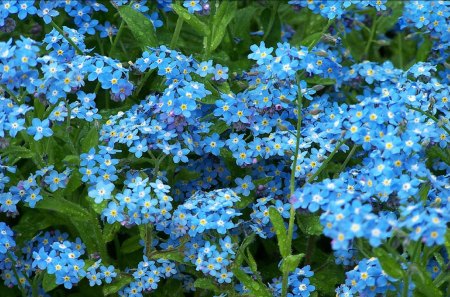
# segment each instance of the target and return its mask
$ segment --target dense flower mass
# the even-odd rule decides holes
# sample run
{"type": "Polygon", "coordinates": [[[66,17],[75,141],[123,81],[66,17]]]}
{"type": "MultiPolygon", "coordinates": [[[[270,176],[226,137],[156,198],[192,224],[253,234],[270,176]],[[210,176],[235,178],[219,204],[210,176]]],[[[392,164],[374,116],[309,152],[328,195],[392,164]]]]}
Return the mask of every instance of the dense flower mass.
{"type": "Polygon", "coordinates": [[[0,2],[0,276],[3,281],[0,290],[14,296],[64,296],[70,292],[78,295],[161,296],[416,296],[445,297],[450,291],[449,267],[450,237],[450,63],[450,1],[415,1],[359,0],[337,1],[305,0],[267,1],[168,0],[58,1],[10,0],[0,2]]]}

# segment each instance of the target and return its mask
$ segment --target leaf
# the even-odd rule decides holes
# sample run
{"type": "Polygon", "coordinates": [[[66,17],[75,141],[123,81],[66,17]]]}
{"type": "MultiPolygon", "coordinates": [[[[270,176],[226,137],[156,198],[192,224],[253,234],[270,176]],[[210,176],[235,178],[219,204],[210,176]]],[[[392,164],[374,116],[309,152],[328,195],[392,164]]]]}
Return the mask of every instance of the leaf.
{"type": "Polygon", "coordinates": [[[81,176],[81,174],[77,171],[75,171],[71,173],[70,177],[65,189],[64,190],[64,195],[72,194],[74,191],[82,185],[81,176]]]}
{"type": "Polygon", "coordinates": [[[127,254],[132,253],[139,250],[143,248],[143,246],[139,244],[140,239],[140,235],[135,235],[125,240],[122,244],[120,250],[122,254],[127,254]]]}
{"type": "Polygon", "coordinates": [[[210,130],[210,134],[216,133],[220,135],[221,134],[229,129],[230,127],[227,123],[221,120],[216,120],[218,121],[215,121],[213,126],[212,126],[210,130]]]}
{"type": "Polygon", "coordinates": [[[448,228],[447,228],[445,236],[445,244],[446,250],[448,255],[450,255],[450,229],[448,228]]]}
{"type": "Polygon", "coordinates": [[[86,135],[81,142],[81,151],[85,153],[89,151],[92,147],[94,147],[98,144],[99,138],[99,134],[96,127],[94,126],[93,126],[86,135]]]}
{"type": "Polygon", "coordinates": [[[430,38],[424,37],[424,39],[422,43],[419,47],[417,51],[416,58],[416,63],[422,61],[426,62],[429,55],[433,45],[432,40],[431,42],[430,38]]]}
{"type": "Polygon", "coordinates": [[[142,49],[146,49],[148,47],[158,47],[158,41],[152,22],[148,18],[138,11],[129,6],[121,6],[117,8],[123,20],[126,23],[142,49]]]}
{"type": "Polygon", "coordinates": [[[443,295],[441,291],[434,285],[431,277],[428,271],[420,266],[416,264],[411,264],[409,269],[412,273],[412,279],[416,286],[415,290],[421,293],[425,296],[432,297],[442,297],[443,295]]]}
{"type": "Polygon", "coordinates": [[[103,229],[103,239],[105,243],[112,242],[110,241],[114,240],[115,235],[118,233],[121,227],[121,224],[118,222],[113,223],[115,224],[106,224],[103,229]]]}
{"type": "Polygon", "coordinates": [[[218,293],[220,292],[220,289],[218,288],[213,280],[206,278],[199,278],[195,280],[194,285],[195,288],[198,288],[211,291],[218,293]]]}
{"type": "Polygon", "coordinates": [[[383,270],[392,277],[398,279],[399,279],[403,278],[404,272],[404,271],[401,266],[394,257],[381,248],[375,248],[374,252],[379,261],[381,265],[383,270]]]}
{"type": "Polygon", "coordinates": [[[51,226],[57,226],[58,222],[57,218],[53,216],[49,216],[45,213],[31,210],[26,212],[21,215],[19,223],[13,227],[17,237],[16,241],[19,246],[23,241],[27,241],[34,237],[38,232],[46,229],[51,226]]]}
{"type": "Polygon", "coordinates": [[[106,251],[106,247],[104,243],[100,226],[95,215],[93,215],[88,211],[79,205],[70,201],[53,196],[51,197],[46,197],[36,204],[35,208],[53,211],[63,215],[68,218],[67,222],[72,223],[77,230],[79,235],[90,254],[99,253],[104,262],[108,262],[109,257],[106,251]]]}
{"type": "Polygon", "coordinates": [[[426,202],[428,199],[428,195],[430,188],[430,183],[427,182],[421,185],[419,192],[419,196],[423,202],[426,202]]]}
{"type": "Polygon", "coordinates": [[[248,275],[239,268],[235,268],[231,270],[234,274],[243,285],[252,292],[254,296],[263,297],[271,297],[272,295],[269,291],[267,287],[263,284],[259,282],[254,280],[248,275]]]}
{"type": "Polygon", "coordinates": [[[272,26],[269,28],[270,24],[270,20],[272,16],[272,10],[279,6],[275,4],[273,8],[264,10],[261,15],[261,20],[263,23],[263,29],[265,34],[268,34],[265,40],[266,45],[269,46],[274,46],[279,42],[281,41],[281,21],[278,12],[276,12],[272,26]],[[268,33],[266,32],[269,31],[268,33]]]}
{"type": "Polygon", "coordinates": [[[174,179],[174,183],[181,180],[186,181],[191,181],[198,178],[201,174],[200,173],[195,171],[191,171],[185,168],[182,168],[176,175],[174,179]]]}
{"type": "Polygon", "coordinates": [[[323,231],[323,227],[320,223],[320,216],[312,214],[302,214],[297,216],[297,218],[298,224],[302,232],[308,235],[321,235],[323,231]]]}
{"type": "Polygon", "coordinates": [[[281,271],[284,273],[289,273],[295,270],[298,266],[300,262],[304,256],[304,254],[298,254],[296,255],[289,255],[285,258],[283,260],[281,267],[281,271]]]}
{"type": "Polygon", "coordinates": [[[111,284],[105,284],[103,287],[103,292],[104,296],[110,295],[115,293],[119,291],[119,290],[133,281],[133,279],[131,276],[123,274],[119,274],[114,280],[111,284]]]}
{"type": "Polygon", "coordinates": [[[236,267],[240,267],[244,259],[244,252],[250,244],[254,242],[256,236],[255,233],[253,233],[249,236],[245,237],[245,238],[241,244],[237,253],[236,259],[234,262],[234,266],[236,267]]]}
{"type": "Polygon", "coordinates": [[[72,165],[78,165],[80,163],[80,159],[78,155],[66,155],[62,160],[62,162],[72,165]]]}
{"type": "Polygon", "coordinates": [[[273,176],[269,176],[267,177],[261,178],[253,181],[253,182],[256,187],[260,185],[265,185],[271,181],[274,177],[273,176]]]}
{"type": "Polygon", "coordinates": [[[183,7],[175,3],[172,3],[172,8],[176,14],[180,17],[194,29],[201,35],[204,37],[209,36],[211,31],[210,30],[208,26],[196,16],[192,14],[191,14],[183,7]]]}
{"type": "Polygon", "coordinates": [[[217,10],[215,15],[213,16],[212,25],[211,41],[210,46],[209,52],[214,51],[221,43],[226,31],[227,27],[234,17],[237,7],[237,1],[223,1],[217,10]]]}
{"type": "Polygon", "coordinates": [[[1,155],[3,156],[7,156],[11,158],[22,158],[24,159],[31,158],[35,155],[34,154],[30,149],[20,146],[10,146],[2,150],[1,155]]]}
{"type": "Polygon", "coordinates": [[[274,225],[275,232],[277,236],[278,244],[281,256],[284,258],[288,256],[290,253],[287,241],[287,233],[283,218],[276,208],[272,207],[269,210],[270,222],[271,220],[273,227],[274,225]]]}
{"type": "Polygon", "coordinates": [[[175,261],[181,263],[185,264],[183,252],[176,250],[174,251],[168,252],[166,251],[156,252],[152,254],[150,258],[153,259],[162,259],[175,261]]]}
{"type": "Polygon", "coordinates": [[[44,272],[44,275],[42,281],[42,287],[46,293],[54,289],[58,286],[56,283],[56,276],[53,274],[49,274],[46,272],[44,272]]]}
{"type": "Polygon", "coordinates": [[[249,265],[253,273],[257,274],[257,264],[248,247],[246,250],[247,260],[247,262],[249,265]]]}
{"type": "Polygon", "coordinates": [[[320,85],[324,86],[335,85],[337,80],[328,78],[323,78],[319,76],[315,76],[311,78],[306,78],[305,81],[310,85],[320,85]]]}

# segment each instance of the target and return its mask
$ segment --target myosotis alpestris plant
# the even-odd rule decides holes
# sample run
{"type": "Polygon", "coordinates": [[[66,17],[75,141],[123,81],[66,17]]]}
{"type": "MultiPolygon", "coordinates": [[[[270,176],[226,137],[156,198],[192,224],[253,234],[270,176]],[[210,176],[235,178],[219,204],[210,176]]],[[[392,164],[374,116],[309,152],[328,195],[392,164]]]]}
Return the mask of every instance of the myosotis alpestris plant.
{"type": "Polygon", "coordinates": [[[449,1],[296,1],[159,0],[155,1],[37,1],[13,0],[0,2],[0,271],[2,296],[303,296],[448,296],[450,292],[449,260],[450,184],[450,138],[449,1]]]}

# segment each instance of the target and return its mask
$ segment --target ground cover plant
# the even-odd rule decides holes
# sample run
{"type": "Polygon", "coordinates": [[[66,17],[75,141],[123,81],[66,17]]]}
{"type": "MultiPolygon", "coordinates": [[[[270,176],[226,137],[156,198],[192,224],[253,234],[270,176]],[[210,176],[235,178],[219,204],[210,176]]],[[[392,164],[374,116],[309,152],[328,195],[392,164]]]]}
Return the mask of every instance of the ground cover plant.
{"type": "Polygon", "coordinates": [[[237,1],[215,0],[65,1],[1,0],[0,5],[0,253],[0,296],[341,296],[450,296],[449,252],[450,248],[450,148],[450,87],[450,1],[323,0],[237,1]]]}

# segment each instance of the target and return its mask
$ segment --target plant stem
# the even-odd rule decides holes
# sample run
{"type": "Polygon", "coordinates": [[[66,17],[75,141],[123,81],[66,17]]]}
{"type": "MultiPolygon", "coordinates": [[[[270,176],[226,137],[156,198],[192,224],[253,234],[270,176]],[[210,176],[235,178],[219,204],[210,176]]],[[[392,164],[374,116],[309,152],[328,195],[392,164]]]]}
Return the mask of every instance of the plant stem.
{"type": "Polygon", "coordinates": [[[307,181],[309,183],[310,183],[326,168],[328,164],[334,156],[338,151],[341,146],[346,142],[346,139],[343,139],[337,144],[335,148],[327,158],[322,164],[319,168],[307,181]]]}
{"type": "Polygon", "coordinates": [[[368,40],[365,48],[363,57],[366,59],[368,58],[368,54],[376,32],[377,23],[377,19],[376,15],[373,19],[373,21],[369,38],[369,40],[368,40]]]}
{"type": "Polygon", "coordinates": [[[339,175],[345,168],[349,162],[351,158],[354,154],[359,145],[355,144],[354,144],[351,150],[347,156],[344,162],[336,173],[335,172],[334,178],[337,178],[339,175]]]}
{"type": "Polygon", "coordinates": [[[398,48],[399,64],[399,68],[402,69],[403,69],[403,53],[402,55],[403,49],[403,39],[402,41],[403,36],[400,32],[398,35],[398,48]]]}
{"type": "Polygon", "coordinates": [[[177,43],[183,24],[184,21],[183,20],[181,17],[178,17],[174,33],[171,40],[170,44],[170,48],[173,49],[177,43]]]}
{"type": "Polygon", "coordinates": [[[279,1],[275,1],[275,5],[274,3],[271,13],[271,14],[266,32],[264,32],[263,41],[267,41],[266,40],[272,30],[274,22],[275,22],[275,18],[277,14],[279,5],[280,4],[279,1]]]}
{"type": "Polygon", "coordinates": [[[7,252],[7,257],[11,260],[12,264],[12,266],[13,272],[17,280],[18,285],[19,289],[21,292],[22,296],[26,296],[25,288],[24,288],[20,282],[19,277],[19,275],[16,268],[16,260],[15,262],[10,252],[8,250],[7,252]]]}
{"type": "Polygon", "coordinates": [[[414,107],[410,105],[405,105],[410,109],[419,112],[436,122],[442,129],[446,131],[449,136],[450,134],[450,129],[443,125],[443,123],[441,126],[439,119],[438,119],[433,115],[429,113],[418,108],[414,107]]]}
{"type": "Polygon", "coordinates": [[[66,40],[74,47],[77,53],[77,54],[82,55],[83,53],[81,49],[74,43],[74,41],[69,38],[68,37],[64,31],[53,21],[52,20],[51,24],[66,40]]]}
{"type": "MultiPolygon", "coordinates": [[[[301,135],[302,111],[302,94],[299,88],[297,99],[297,114],[296,135],[296,139],[294,155],[290,179],[290,197],[294,194],[295,188],[295,175],[298,158],[301,135]]],[[[295,207],[291,203],[289,221],[287,239],[288,248],[290,255],[292,252],[291,250],[292,246],[293,230],[295,219],[295,207]]],[[[282,281],[282,291],[281,296],[284,297],[287,295],[288,281],[288,272],[283,272],[282,281]]],[[[299,81],[296,83],[299,85],[299,81]]]]}

